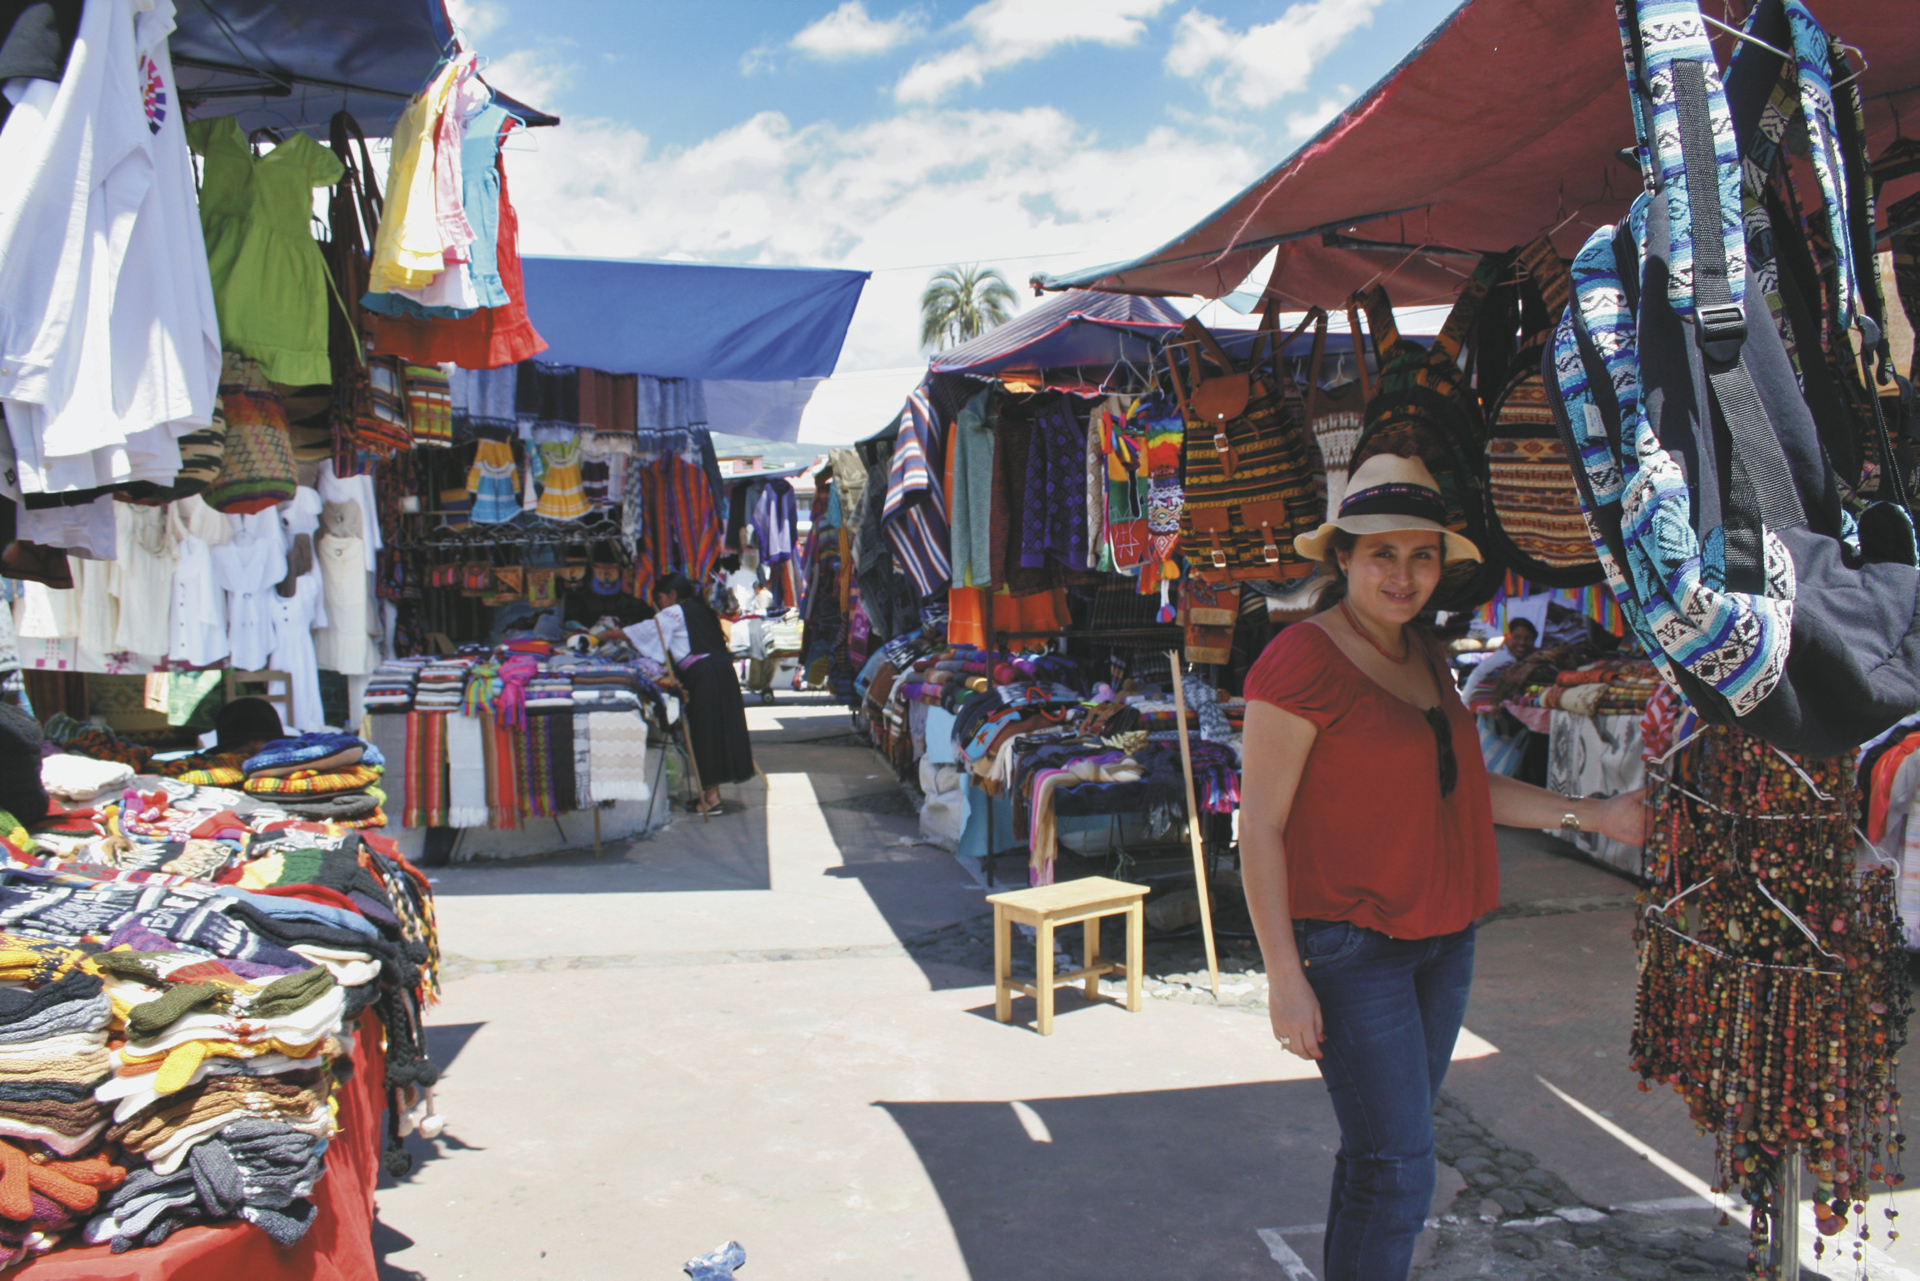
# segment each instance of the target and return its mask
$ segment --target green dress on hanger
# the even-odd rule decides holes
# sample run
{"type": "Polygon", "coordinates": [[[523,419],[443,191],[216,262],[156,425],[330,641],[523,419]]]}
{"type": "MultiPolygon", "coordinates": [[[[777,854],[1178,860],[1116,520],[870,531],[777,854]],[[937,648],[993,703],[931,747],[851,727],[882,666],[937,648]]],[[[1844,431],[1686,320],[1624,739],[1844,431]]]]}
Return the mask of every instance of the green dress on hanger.
{"type": "Polygon", "coordinates": [[[190,147],[205,158],[199,209],[223,346],[259,361],[270,381],[296,386],[329,383],[332,375],[328,349],[328,311],[331,289],[323,256],[312,235],[313,188],[333,185],[345,171],[333,152],[302,132],[257,157],[237,122],[230,115],[193,121],[186,127],[190,147]]]}

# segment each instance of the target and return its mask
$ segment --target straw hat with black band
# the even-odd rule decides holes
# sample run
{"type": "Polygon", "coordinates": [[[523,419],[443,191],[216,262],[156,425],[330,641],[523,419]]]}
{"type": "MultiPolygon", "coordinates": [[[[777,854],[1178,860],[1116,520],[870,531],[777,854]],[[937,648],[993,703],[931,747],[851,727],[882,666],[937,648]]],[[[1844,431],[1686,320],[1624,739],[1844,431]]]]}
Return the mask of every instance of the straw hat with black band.
{"type": "Polygon", "coordinates": [[[1483,560],[1480,550],[1469,540],[1445,527],[1445,504],[1430,471],[1421,459],[1382,453],[1371,456],[1353,470],[1337,515],[1314,531],[1294,538],[1295,554],[1313,562],[1323,561],[1336,529],[1358,536],[1413,530],[1430,530],[1443,535],[1444,561],[1483,560]]]}

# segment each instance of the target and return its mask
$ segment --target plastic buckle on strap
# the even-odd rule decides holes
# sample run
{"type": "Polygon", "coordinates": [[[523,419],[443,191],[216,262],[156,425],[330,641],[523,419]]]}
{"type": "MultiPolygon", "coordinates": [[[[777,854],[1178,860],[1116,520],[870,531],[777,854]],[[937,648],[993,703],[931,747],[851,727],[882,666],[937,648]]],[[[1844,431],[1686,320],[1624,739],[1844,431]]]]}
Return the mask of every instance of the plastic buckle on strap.
{"type": "Polygon", "coordinates": [[[1228,558],[1224,550],[1216,546],[1211,551],[1212,564],[1214,568],[1223,570],[1228,568],[1228,558]]]}
{"type": "Polygon", "coordinates": [[[1276,543],[1272,539],[1270,528],[1267,532],[1267,540],[1263,547],[1263,554],[1265,562],[1269,564],[1277,564],[1280,559],[1280,553],[1276,543]]]}
{"type": "Polygon", "coordinates": [[[1744,309],[1738,305],[1729,303],[1709,306],[1696,306],[1696,313],[1702,350],[1710,358],[1723,364],[1736,360],[1747,335],[1744,309]]]}
{"type": "Polygon", "coordinates": [[[1225,455],[1231,452],[1232,444],[1229,436],[1225,431],[1214,433],[1213,440],[1214,447],[1219,454],[1225,455]]]}

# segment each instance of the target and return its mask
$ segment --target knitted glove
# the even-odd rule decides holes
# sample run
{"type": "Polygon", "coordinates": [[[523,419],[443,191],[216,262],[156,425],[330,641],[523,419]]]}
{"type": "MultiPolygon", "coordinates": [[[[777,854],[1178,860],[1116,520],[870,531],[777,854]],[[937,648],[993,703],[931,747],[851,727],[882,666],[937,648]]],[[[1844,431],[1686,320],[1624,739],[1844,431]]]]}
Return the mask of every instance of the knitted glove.
{"type": "Polygon", "coordinates": [[[109,1162],[104,1154],[70,1161],[38,1159],[13,1144],[0,1139],[0,1217],[26,1222],[36,1216],[31,1194],[36,1193],[72,1212],[91,1212],[98,1202],[101,1190],[122,1183],[128,1171],[109,1162]]]}

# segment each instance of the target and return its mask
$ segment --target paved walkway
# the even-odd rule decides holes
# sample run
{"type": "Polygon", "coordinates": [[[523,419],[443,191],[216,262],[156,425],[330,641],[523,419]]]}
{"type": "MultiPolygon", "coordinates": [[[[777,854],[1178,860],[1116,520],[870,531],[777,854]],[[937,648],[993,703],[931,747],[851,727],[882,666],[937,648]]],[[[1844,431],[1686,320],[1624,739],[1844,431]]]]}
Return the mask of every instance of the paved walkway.
{"type": "MultiPolygon", "coordinates": [[[[734,1237],[747,1247],[743,1281],[925,1281],[1203,1277],[1299,1281],[1316,1275],[1335,1125],[1316,1074],[1273,1045],[1262,1010],[1158,999],[1137,1014],[1063,993],[1054,1037],[995,1023],[981,944],[982,891],[949,854],[916,842],[917,820],[877,757],[846,739],[844,710],[787,703],[749,710],[765,782],[728,790],[742,809],[590,857],[440,869],[437,900],[448,975],[446,998],[429,1018],[447,1131],[435,1144],[413,1139],[417,1172],[378,1194],[384,1277],[676,1279],[684,1261],[734,1237]]],[[[1623,1063],[1632,1004],[1631,885],[1557,853],[1556,841],[1503,835],[1503,913],[1481,929],[1477,982],[1442,1139],[1462,1171],[1444,1170],[1441,1210],[1459,1215],[1425,1246],[1426,1275],[1578,1276],[1597,1239],[1564,1208],[1639,1205],[1644,1213],[1605,1221],[1657,1239],[1639,1276],[1727,1274],[1705,1231],[1717,1216],[1689,1192],[1711,1177],[1710,1150],[1671,1093],[1642,1093],[1623,1063]],[[1564,1214],[1545,1224],[1534,1207],[1483,1223],[1487,1189],[1515,1195],[1530,1187],[1564,1214]]]]}

